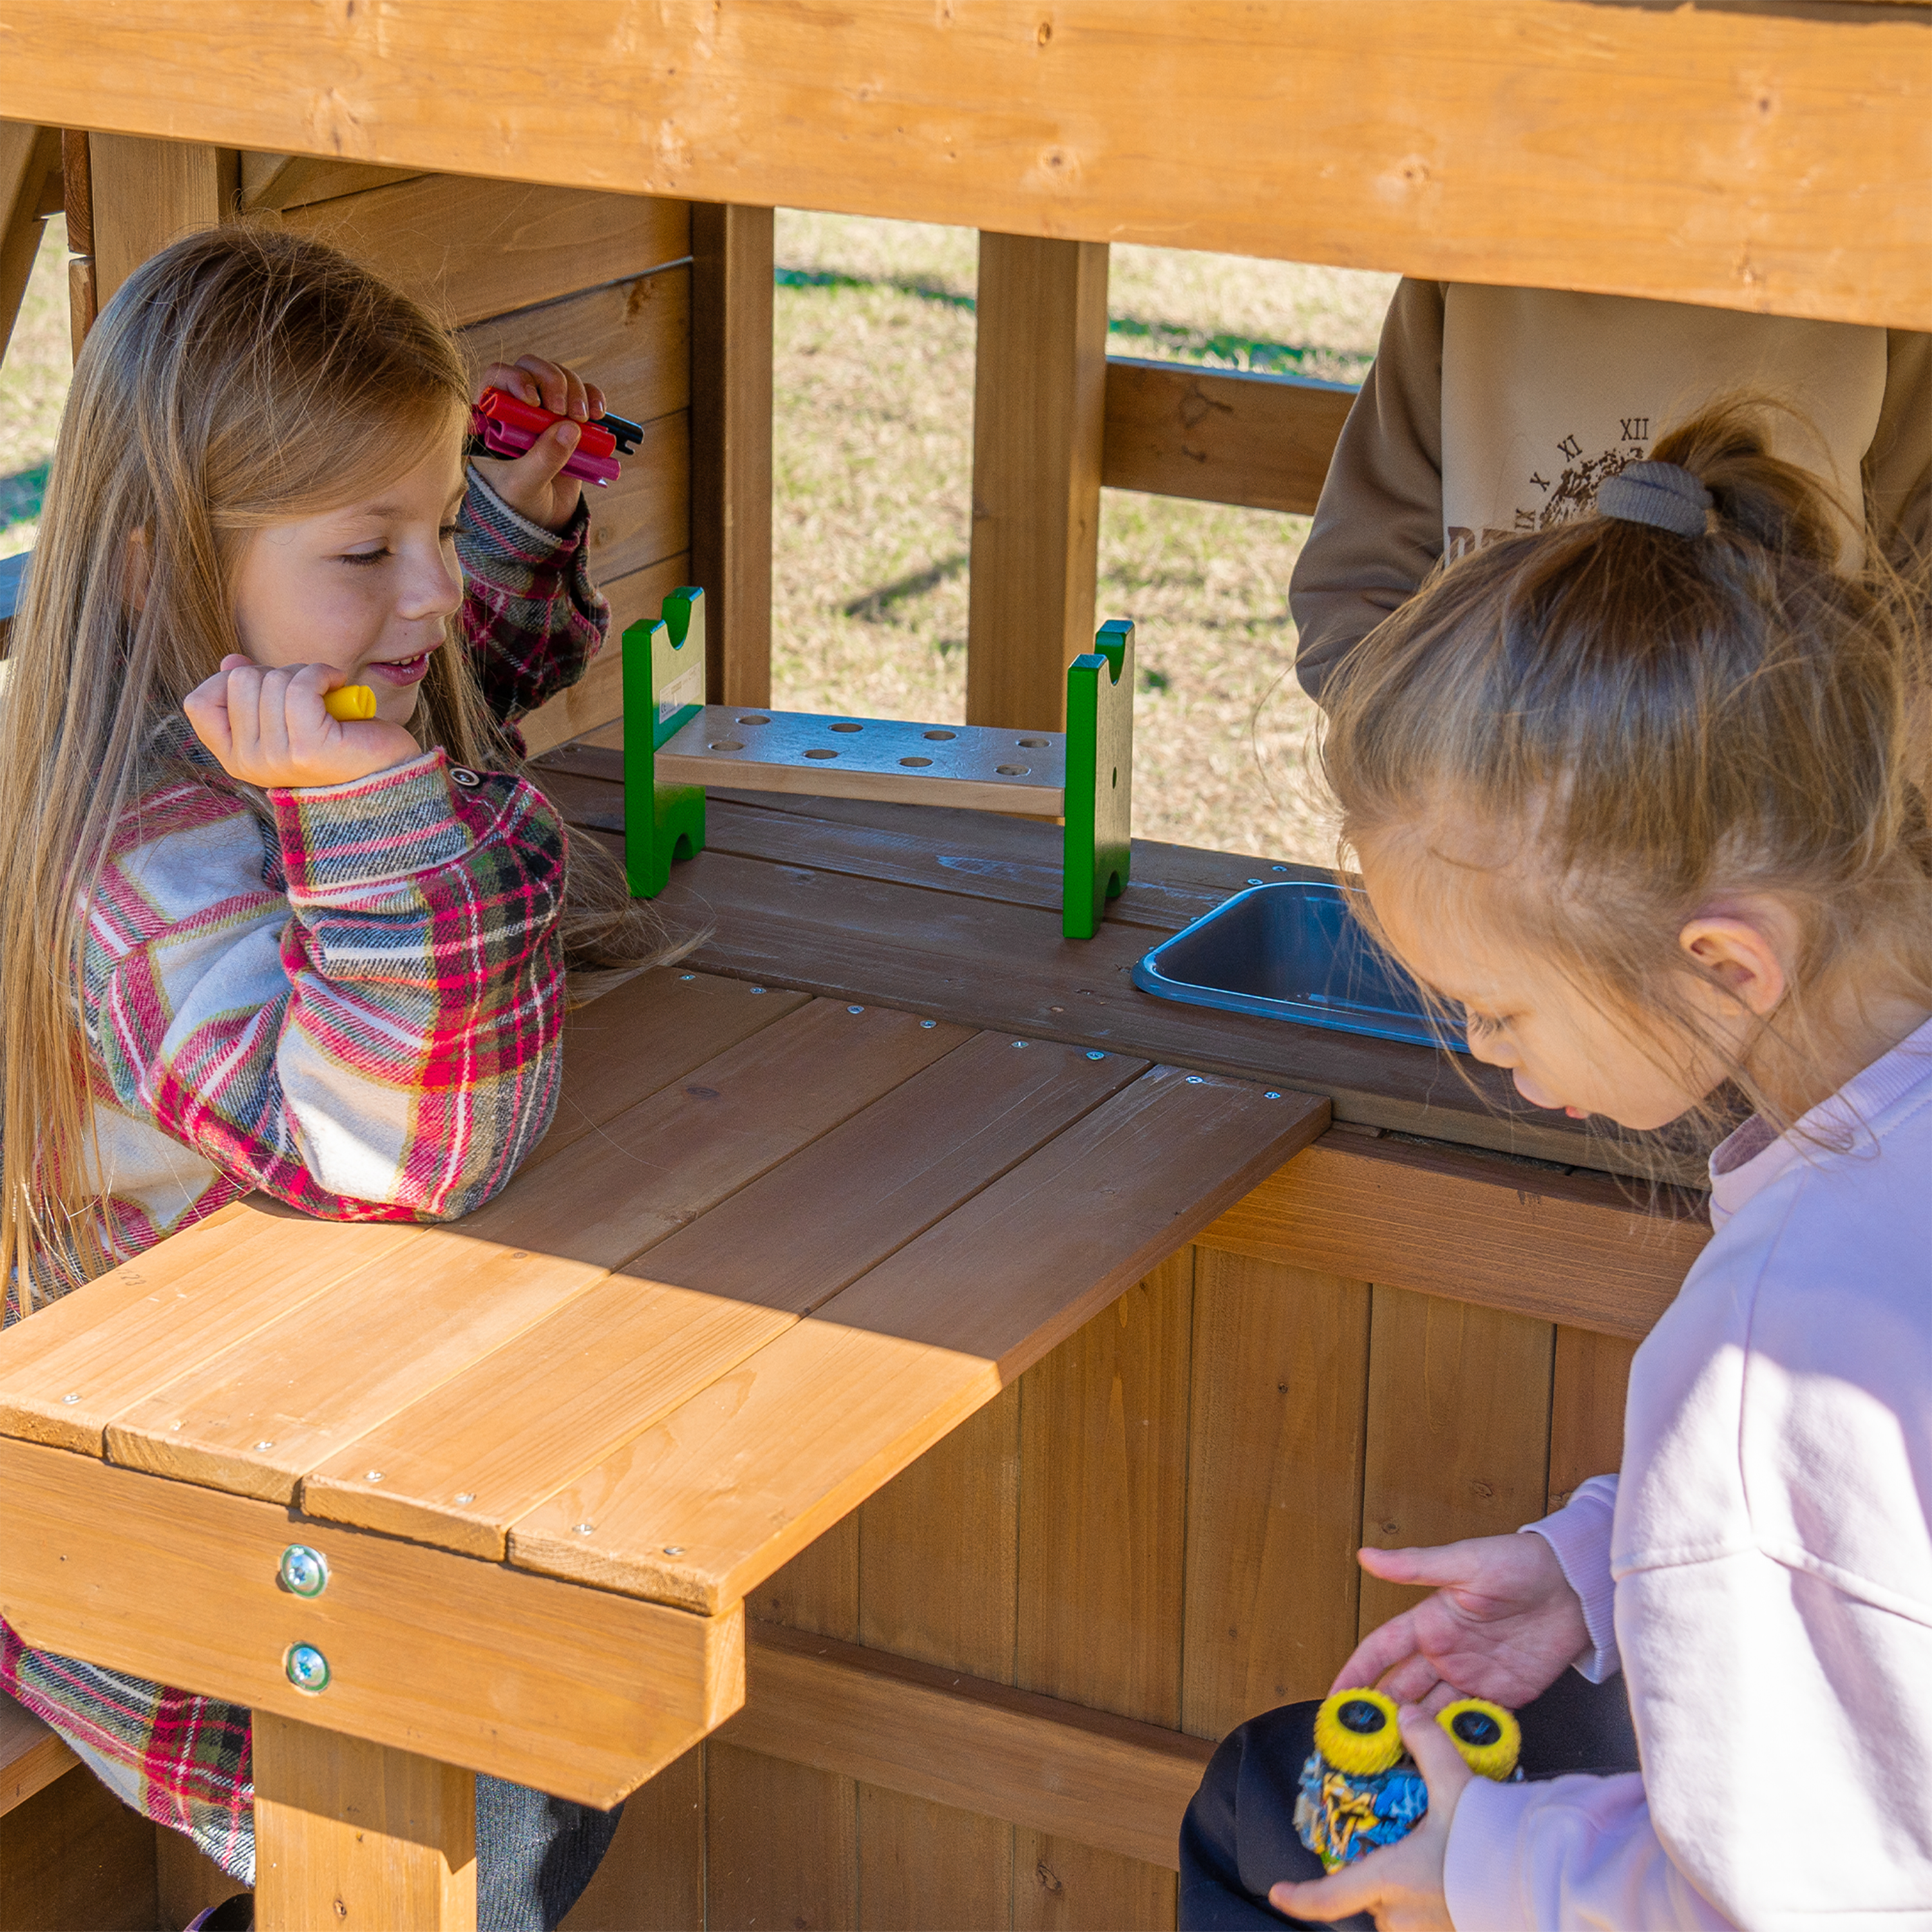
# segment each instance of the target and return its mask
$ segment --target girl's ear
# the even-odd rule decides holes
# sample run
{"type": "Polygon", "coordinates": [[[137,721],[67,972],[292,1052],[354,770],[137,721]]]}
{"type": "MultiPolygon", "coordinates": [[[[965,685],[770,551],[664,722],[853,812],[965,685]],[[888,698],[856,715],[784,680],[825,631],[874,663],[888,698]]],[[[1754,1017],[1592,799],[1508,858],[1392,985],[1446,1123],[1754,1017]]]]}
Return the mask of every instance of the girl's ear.
{"type": "Polygon", "coordinates": [[[152,556],[146,528],[138,525],[129,532],[124,562],[124,591],[128,606],[136,613],[144,611],[152,566],[152,556]]]}
{"type": "Polygon", "coordinates": [[[1758,1018],[1768,1017],[1784,999],[1789,982],[1784,958],[1796,936],[1783,908],[1766,901],[1725,915],[1701,914],[1687,922],[1679,932],[1679,946],[1704,974],[1758,1018]]]}

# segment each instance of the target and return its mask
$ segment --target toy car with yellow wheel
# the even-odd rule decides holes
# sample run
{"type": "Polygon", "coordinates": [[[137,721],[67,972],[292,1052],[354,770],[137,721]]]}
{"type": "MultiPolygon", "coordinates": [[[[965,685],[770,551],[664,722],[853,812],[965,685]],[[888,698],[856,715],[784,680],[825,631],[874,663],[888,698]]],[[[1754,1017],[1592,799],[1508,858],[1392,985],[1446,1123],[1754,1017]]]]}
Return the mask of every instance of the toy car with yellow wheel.
{"type": "MultiPolygon", "coordinates": [[[[1300,1839],[1331,1870],[1406,1835],[1426,1812],[1428,1799],[1424,1778],[1400,1738],[1396,1702],[1377,1690],[1352,1689],[1332,1694],[1319,1707],[1314,1725],[1314,1749],[1301,1770],[1294,1822],[1300,1839]]],[[[1499,1706],[1476,1698],[1462,1698],[1445,1706],[1436,1718],[1472,1770],[1498,1782],[1520,1778],[1520,1730],[1514,1715],[1499,1706]]]]}

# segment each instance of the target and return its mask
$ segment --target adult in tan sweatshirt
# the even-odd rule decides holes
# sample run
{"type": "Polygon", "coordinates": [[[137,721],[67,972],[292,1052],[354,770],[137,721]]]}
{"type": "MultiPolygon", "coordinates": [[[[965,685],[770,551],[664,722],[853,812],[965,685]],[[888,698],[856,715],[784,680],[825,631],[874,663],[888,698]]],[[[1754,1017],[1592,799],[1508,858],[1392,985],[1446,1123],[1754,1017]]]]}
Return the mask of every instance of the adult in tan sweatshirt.
{"type": "Polygon", "coordinates": [[[1869,532],[1895,561],[1921,554],[1932,538],[1932,335],[1868,326],[1750,314],[1626,297],[1403,280],[1384,321],[1376,360],[1344,426],[1291,587],[1300,682],[1318,702],[1325,679],[1363,638],[1414,592],[1439,561],[1516,531],[1536,530],[1592,509],[1600,481],[1648,454],[1658,436],[1714,399],[1744,393],[1790,405],[1772,424],[1777,452],[1809,468],[1849,507],[1864,501],[1869,532]]]}

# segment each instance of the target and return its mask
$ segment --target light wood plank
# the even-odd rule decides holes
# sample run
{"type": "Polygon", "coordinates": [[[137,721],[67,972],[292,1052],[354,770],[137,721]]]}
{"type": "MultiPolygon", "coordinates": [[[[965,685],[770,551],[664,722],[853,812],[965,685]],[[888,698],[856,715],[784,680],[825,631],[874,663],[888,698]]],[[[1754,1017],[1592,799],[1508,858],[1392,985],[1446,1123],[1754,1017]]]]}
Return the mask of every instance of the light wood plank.
{"type": "Polygon", "coordinates": [[[689,208],[682,200],[431,175],[262,218],[332,243],[458,327],[554,300],[583,289],[586,280],[628,280],[682,259],[689,253],[689,208]]]}
{"type": "Polygon", "coordinates": [[[255,1918],[262,1932],[310,1932],[316,1926],[409,1927],[412,1932],[473,1932],[477,1918],[474,1775],[409,1752],[354,1739],[269,1712],[255,1714],[254,1754],[257,1860],[255,1918]]]}
{"type": "Polygon", "coordinates": [[[1011,1826],[1000,1820],[862,1782],[857,1786],[860,1932],[900,1932],[914,1926],[937,1932],[986,1932],[1011,1924],[1011,1826]]]}
{"type": "Polygon", "coordinates": [[[1185,1247],[1098,1314],[1029,1371],[1022,1385],[1022,1492],[1016,1682],[1022,1688],[1174,1728],[1179,1725],[1193,1250],[1185,1247]]]}
{"type": "Polygon", "coordinates": [[[782,1922],[796,1932],[845,1932],[858,1922],[856,1792],[851,1779],[788,1763],[716,1740],[706,1750],[710,1813],[707,1843],[706,1927],[716,1932],[760,1932],[772,1923],[772,1901],[784,1900],[782,1922]]]}
{"type": "Polygon", "coordinates": [[[1577,288],[1921,328],[1932,326],[1932,200],[1898,188],[1932,176],[1932,82],[1917,11],[1905,7],[1556,7],[1538,0],[1207,0],[1175,12],[1128,0],[1072,0],[1045,16],[1022,0],[937,10],[924,0],[746,4],[719,15],[708,0],[622,0],[551,41],[530,34],[519,0],[424,0],[401,16],[359,8],[266,14],[250,0],[13,0],[0,77],[0,112],[62,123],[326,152],[379,165],[452,169],[756,206],[799,206],[1098,242],[1135,242],[1402,271],[1424,278],[1577,288]]]}
{"type": "Polygon", "coordinates": [[[4,1693],[0,1693],[0,1816],[10,1811],[62,1776],[80,1761],[58,1733],[4,1693]]]}
{"type": "Polygon", "coordinates": [[[1064,729],[1066,666],[1091,645],[1094,632],[1106,376],[1107,249],[1101,244],[982,232],[980,241],[966,717],[970,723],[1023,730],[1064,729]]]}
{"type": "Polygon", "coordinates": [[[85,130],[65,129],[61,135],[62,195],[70,260],[68,266],[70,339],[73,354],[76,358],[98,309],[94,249],[92,176],[89,137],[85,130]]]}
{"type": "Polygon", "coordinates": [[[1344,386],[1294,377],[1207,369],[1112,357],[1106,367],[1105,436],[1100,482],[1103,486],[1304,514],[1316,507],[1334,449],[1356,392],[1344,386]]]}
{"type": "MultiPolygon", "coordinates": [[[[394,1475],[359,1445],[372,1430],[554,1312],[619,1267],[958,1043],[964,1029],[922,1030],[910,1016],[817,1001],[786,1016],[607,1123],[562,1159],[541,1163],[461,1221],[422,1232],[400,1267],[386,1263],[333,1285],[328,1316],[332,1331],[356,1336],[356,1349],[322,1352],[306,1310],[259,1328],[244,1346],[217,1353],[112,1423],[107,1451],[121,1464],[280,1502],[302,1495],[310,1513],[391,1528],[387,1484],[394,1475]]],[[[504,1524],[453,1502],[434,1520],[454,1546],[489,1556],[500,1552],[504,1524]]],[[[400,1507],[414,1533],[430,1534],[432,1524],[407,1503],[400,1507]]]]}
{"type": "Polygon", "coordinates": [[[156,1922],[155,1829],[146,1819],[123,1804],[89,1769],[77,1766],[0,1820],[0,1932],[150,1932],[156,1922]]]}
{"type": "Polygon", "coordinates": [[[1285,1703],[1322,1696],[1357,1640],[1360,1570],[1357,1561],[1368,1385],[1370,1292],[1366,1285],[1220,1251],[1197,1250],[1189,1470],[1187,1592],[1182,1724],[1196,1735],[1217,1738],[1250,1717],[1285,1703]]]}
{"type": "Polygon", "coordinates": [[[621,652],[616,642],[631,623],[658,615],[665,595],[692,580],[688,552],[684,552],[600,586],[610,606],[610,620],[605,644],[582,679],[520,722],[529,754],[533,758],[622,716],[621,652]]]}
{"type": "Polygon", "coordinates": [[[1174,1867],[1178,1822],[1212,1750],[1210,1744],[1176,1732],[880,1652],[761,1624],[754,1627],[746,1704],[720,1732],[724,1740],[934,1802],[1068,1836],[1114,1853],[1174,1867]]]}
{"type": "Polygon", "coordinates": [[[860,1516],[855,1510],[832,1526],[758,1583],[746,1599],[747,1615],[805,1632],[850,1640],[856,1638],[860,1625],[860,1516]]]}
{"type": "Polygon", "coordinates": [[[768,705],[771,688],[772,356],[774,218],[771,206],[736,206],[698,202],[692,212],[693,331],[692,339],[692,501],[693,567],[707,597],[707,696],[715,703],[744,706],[768,705]]]}
{"type": "Polygon", "coordinates": [[[1013,1923],[1016,1932],[1160,1932],[1175,1923],[1177,1880],[1173,1872],[1152,1862],[1128,1858],[1082,1840],[1023,1831],[1016,1832],[1013,1923]]]}
{"type": "Polygon", "coordinates": [[[37,127],[30,123],[0,121],[0,355],[4,352],[45,229],[43,206],[50,181],[59,188],[62,141],[58,129],[37,127]]]}
{"type": "Polygon", "coordinates": [[[604,388],[610,408],[640,424],[688,409],[691,401],[691,268],[687,265],[669,267],[472,325],[461,332],[462,346],[478,374],[492,362],[510,362],[532,350],[572,367],[604,388]]]}
{"type": "MultiPolygon", "coordinates": [[[[1376,1284],[1372,1295],[1369,1396],[1361,1530],[1362,1544],[1381,1547],[1414,1546],[1514,1531],[1542,1514],[1546,1480],[1553,1330],[1547,1322],[1376,1284]]],[[[1358,1632],[1364,1634],[1428,1593],[1363,1576],[1358,1632]]]]}
{"type": "MultiPolygon", "coordinates": [[[[595,581],[610,583],[686,550],[689,543],[689,422],[682,410],[646,424],[635,456],[623,459],[622,475],[605,489],[588,489],[590,566],[595,581]]],[[[622,633],[613,632],[612,656],[616,656],[615,640],[622,633]]]]}
{"type": "Polygon", "coordinates": [[[1552,1511],[1563,1506],[1584,1480],[1592,1476],[1616,1474],[1621,1466],[1625,1405],[1630,1365],[1637,1344],[1630,1340],[1559,1324],[1556,1333],[1548,1479],[1548,1507],[1552,1511]]]}
{"type": "MultiPolygon", "coordinates": [[[[232,218],[235,206],[237,157],[231,148],[189,142],[132,139],[116,134],[95,134],[89,140],[95,299],[104,309],[134,268],[172,242],[232,218]]],[[[86,126],[84,116],[70,124],[86,126]]]]}
{"type": "Polygon", "coordinates": [[[1182,1245],[1218,1210],[1318,1130],[1326,1117],[1322,1102],[1156,1067],[651,1430],[636,1438],[513,1527],[511,1560],[547,1571],[700,1607],[741,1600],[758,1582],[1182,1245]]]}
{"type": "Polygon", "coordinates": [[[559,1932],[693,1932],[704,1921],[704,1749],[700,1746],[691,1750],[630,1795],[610,1847],[585,1891],[562,1922],[559,1932]]]}
{"type": "Polygon", "coordinates": [[[412,170],[377,168],[320,156],[244,152],[239,158],[239,184],[242,208],[250,213],[279,211],[392,184],[412,178],[412,170]]]}
{"type": "MultiPolygon", "coordinates": [[[[310,1474],[302,1494],[309,1511],[491,1556],[502,1553],[504,1528],[630,1438],[656,1423],[1126,1082],[1140,1064],[980,1038],[959,1046],[956,1030],[909,1027],[898,1028],[889,1075],[917,1052],[933,1061],[718,1207],[696,1219],[648,1253],[367,1433],[310,1474]],[[849,1216],[825,1210],[862,1174],[868,1198],[849,1216]]],[[[808,1069],[774,1069],[756,1088],[815,1076],[808,1069]]],[[[776,1111],[780,1104],[760,1090],[754,1105],[776,1111]]],[[[841,1054],[854,1050],[832,1022],[841,1054]]]]}
{"type": "Polygon", "coordinates": [[[1669,1304],[1710,1232],[1690,1197],[1666,1194],[1656,1212],[1646,1211],[1637,1192],[1606,1176],[1557,1171],[1451,1148],[1334,1132],[1269,1179],[1202,1234],[1203,1245],[1554,1319],[1610,1334],[1641,1337],[1669,1304]]]}
{"type": "Polygon", "coordinates": [[[151,1477],[40,1446],[0,1441],[0,1541],[9,1554],[0,1582],[0,1612],[27,1642],[226,1700],[606,1807],[688,1749],[742,1701],[742,1613],[702,1618],[337,1526],[302,1521],[284,1508],[151,1477]],[[320,1552],[330,1573],[322,1594],[305,1600],[278,1586],[281,1552],[296,1541],[320,1552]],[[322,1691],[298,1690],[284,1674],[286,1654],[298,1642],[320,1648],[332,1673],[322,1691]]]}

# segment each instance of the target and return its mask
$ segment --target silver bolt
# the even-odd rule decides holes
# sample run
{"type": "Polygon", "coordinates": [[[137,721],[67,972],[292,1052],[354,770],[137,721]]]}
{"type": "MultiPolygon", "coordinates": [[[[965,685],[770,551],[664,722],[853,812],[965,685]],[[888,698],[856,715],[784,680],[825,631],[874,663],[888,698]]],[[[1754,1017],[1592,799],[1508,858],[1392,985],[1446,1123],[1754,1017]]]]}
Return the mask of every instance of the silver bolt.
{"type": "Polygon", "coordinates": [[[687,982],[694,981],[696,976],[695,974],[686,973],[678,975],[680,982],[687,982]]]}
{"type": "Polygon", "coordinates": [[[62,1399],[64,1405],[71,1406],[78,1403],[81,1399],[80,1394],[77,1392],[66,1394],[62,1399]]]}
{"type": "Polygon", "coordinates": [[[257,1452],[264,1452],[273,1449],[274,1443],[272,1438],[257,1442],[254,1445],[254,1450],[257,1452]]]}
{"type": "Polygon", "coordinates": [[[663,1546],[662,1552],[670,1556],[678,1556],[686,1553],[684,1546],[663,1546]]]}
{"type": "Polygon", "coordinates": [[[936,1027],[937,1022],[932,1019],[925,1019],[920,1023],[922,1030],[932,1030],[936,1027]]]}
{"type": "Polygon", "coordinates": [[[1264,1098],[1269,1100],[1277,1100],[1283,1096],[1279,1090],[1269,1090],[1264,1093],[1264,1098]]]}
{"type": "Polygon", "coordinates": [[[1244,883],[1251,886],[1260,886],[1265,882],[1261,878],[1249,878],[1244,883]]]}
{"type": "Polygon", "coordinates": [[[572,1526],[574,1533],[587,1536],[593,1533],[595,1527],[593,1523],[588,1522],[583,1522],[572,1526]]]}
{"type": "Polygon", "coordinates": [[[862,1005],[848,1005],[847,1010],[849,1014],[856,1015],[862,1014],[865,1010],[862,1005]]]}
{"type": "Polygon", "coordinates": [[[327,1586],[329,1574],[328,1563],[321,1553],[310,1547],[298,1544],[289,1546],[282,1554],[278,1567],[278,1581],[292,1594],[310,1598],[319,1596],[327,1586]]]}
{"type": "Polygon", "coordinates": [[[753,986],[748,989],[752,995],[760,995],[764,994],[766,989],[761,986],[753,986]]]}
{"type": "Polygon", "coordinates": [[[320,1693],[330,1682],[330,1670],[326,1657],[314,1646],[305,1643],[292,1646],[285,1655],[285,1671],[290,1682],[298,1688],[310,1693],[320,1693]]]}
{"type": "Polygon", "coordinates": [[[1205,1084],[1204,1076],[1186,1076],[1186,1084],[1205,1084]]]}
{"type": "Polygon", "coordinates": [[[474,1492],[460,1492],[455,1496],[454,1500],[458,1504],[468,1504],[473,1502],[475,1499],[474,1492]]]}
{"type": "Polygon", "coordinates": [[[1277,864],[1272,866],[1271,869],[1276,873],[1286,873],[1288,868],[1286,865],[1277,864]]]}
{"type": "Polygon", "coordinates": [[[383,1480],[383,1472],[372,1469],[366,1472],[365,1480],[372,1483],[377,1483],[383,1480]]]}
{"type": "Polygon", "coordinates": [[[1016,1048],[1025,1048],[1029,1043],[1024,1040],[1015,1040],[1011,1043],[1012,1047],[1016,1048]]]}
{"type": "Polygon", "coordinates": [[[1090,1061],[1099,1061],[1103,1060],[1107,1057],[1104,1052],[1098,1050],[1088,1050],[1085,1057],[1090,1061]]]}

